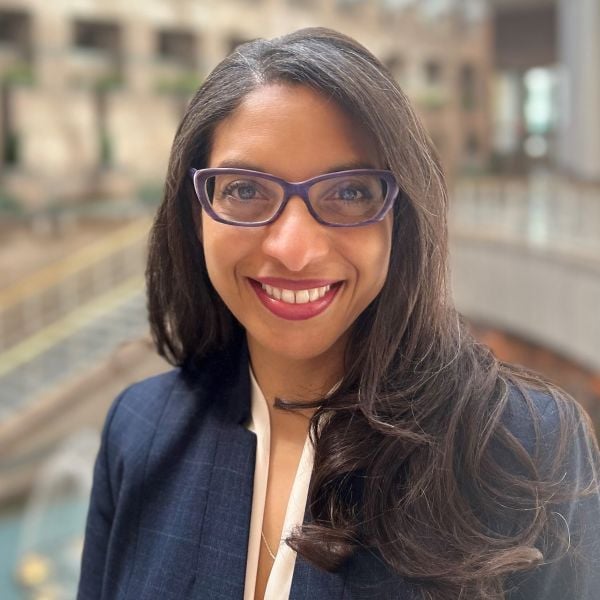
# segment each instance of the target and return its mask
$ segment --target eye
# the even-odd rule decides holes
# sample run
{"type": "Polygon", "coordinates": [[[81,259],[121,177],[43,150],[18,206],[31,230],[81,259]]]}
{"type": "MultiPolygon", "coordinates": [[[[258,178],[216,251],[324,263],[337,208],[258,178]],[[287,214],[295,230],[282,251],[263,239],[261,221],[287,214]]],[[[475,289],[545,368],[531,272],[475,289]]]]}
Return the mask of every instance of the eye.
{"type": "Polygon", "coordinates": [[[241,200],[248,201],[260,197],[260,192],[256,184],[250,181],[234,181],[225,186],[221,193],[223,197],[230,197],[241,200]]]}
{"type": "Polygon", "coordinates": [[[374,196],[373,189],[371,189],[373,186],[366,183],[353,181],[342,181],[329,190],[327,197],[332,201],[336,201],[346,203],[359,203],[368,202],[372,200],[374,196]]]}
{"type": "Polygon", "coordinates": [[[368,189],[364,187],[352,184],[348,184],[339,188],[336,192],[336,197],[344,201],[349,202],[354,202],[362,200],[370,199],[371,195],[368,189]]]}

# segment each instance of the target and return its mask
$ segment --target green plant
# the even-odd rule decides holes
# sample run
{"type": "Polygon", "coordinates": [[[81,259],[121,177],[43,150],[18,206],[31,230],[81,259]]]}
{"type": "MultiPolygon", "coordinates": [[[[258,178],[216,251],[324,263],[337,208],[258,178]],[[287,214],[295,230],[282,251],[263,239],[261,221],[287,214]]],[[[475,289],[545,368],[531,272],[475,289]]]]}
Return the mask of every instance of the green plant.
{"type": "Polygon", "coordinates": [[[420,94],[417,99],[417,104],[425,109],[432,110],[437,110],[443,108],[447,104],[448,100],[446,94],[442,90],[434,89],[429,89],[420,94]]]}
{"type": "Polygon", "coordinates": [[[24,86],[33,85],[35,81],[34,72],[32,66],[23,62],[18,62],[6,69],[0,76],[0,82],[1,82],[10,86],[20,85],[24,86]]]}
{"type": "Polygon", "coordinates": [[[123,85],[123,78],[118,72],[112,72],[97,78],[93,83],[93,89],[98,92],[108,92],[113,91],[122,87],[123,85]]]}
{"type": "Polygon", "coordinates": [[[13,131],[7,131],[4,141],[3,156],[5,165],[15,165],[19,163],[20,147],[20,140],[18,134],[13,131]]]}
{"type": "Polygon", "coordinates": [[[185,96],[193,94],[201,84],[202,80],[196,72],[191,71],[168,77],[162,77],[157,80],[155,86],[155,90],[159,93],[185,96]]]}
{"type": "Polygon", "coordinates": [[[99,143],[99,150],[100,164],[104,166],[108,166],[112,164],[113,154],[112,141],[110,137],[106,132],[102,132],[100,136],[99,143]]]}
{"type": "Polygon", "coordinates": [[[0,189],[0,215],[18,216],[24,214],[24,209],[21,203],[13,196],[1,188],[0,189]]]}

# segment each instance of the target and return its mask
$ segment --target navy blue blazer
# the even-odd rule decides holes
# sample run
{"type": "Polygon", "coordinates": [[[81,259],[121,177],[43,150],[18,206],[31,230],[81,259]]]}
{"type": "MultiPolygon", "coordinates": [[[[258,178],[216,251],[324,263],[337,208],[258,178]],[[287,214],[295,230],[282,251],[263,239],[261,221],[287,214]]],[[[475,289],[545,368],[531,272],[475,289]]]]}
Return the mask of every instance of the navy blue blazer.
{"type": "MultiPolygon", "coordinates": [[[[247,357],[243,351],[207,360],[202,371],[192,378],[185,378],[180,370],[174,370],[131,386],[117,398],[107,417],[96,465],[85,539],[78,600],[130,600],[243,599],[255,459],[255,435],[245,428],[250,408],[250,387],[247,357]]],[[[561,510],[570,524],[580,560],[576,568],[572,555],[507,582],[509,600],[597,600],[600,596],[600,497],[596,493],[561,510]]],[[[420,599],[419,586],[391,573],[380,559],[361,550],[336,573],[322,571],[299,556],[296,563],[290,596],[292,600],[377,598],[420,599]]],[[[574,441],[569,477],[588,481],[595,456],[584,434],[574,441]]],[[[529,447],[534,434],[521,398],[515,393],[507,416],[512,432],[529,447]]],[[[556,421],[555,406],[547,396],[536,394],[544,417],[543,432],[551,438],[556,421]]]]}

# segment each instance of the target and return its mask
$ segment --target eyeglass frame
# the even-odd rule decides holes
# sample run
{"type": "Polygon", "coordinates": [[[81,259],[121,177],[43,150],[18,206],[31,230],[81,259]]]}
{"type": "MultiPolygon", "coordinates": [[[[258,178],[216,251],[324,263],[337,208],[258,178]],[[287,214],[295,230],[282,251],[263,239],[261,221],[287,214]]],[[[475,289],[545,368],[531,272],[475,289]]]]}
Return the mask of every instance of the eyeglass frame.
{"type": "Polygon", "coordinates": [[[400,194],[400,188],[393,173],[389,170],[367,169],[354,169],[323,174],[300,182],[291,182],[265,172],[238,168],[212,168],[196,169],[192,167],[188,170],[192,179],[196,195],[202,207],[213,220],[228,225],[243,227],[258,227],[268,225],[276,221],[283,212],[291,197],[297,196],[302,199],[311,215],[319,224],[329,227],[360,227],[382,221],[393,205],[395,200],[400,194]],[[372,175],[377,176],[384,180],[387,185],[386,197],[382,206],[376,216],[358,223],[348,224],[342,224],[330,223],[321,219],[313,207],[307,194],[311,186],[323,180],[333,179],[347,175],[372,175]],[[224,173],[255,176],[272,181],[280,185],[284,192],[283,200],[274,214],[268,219],[263,221],[247,223],[227,220],[219,216],[213,209],[206,192],[206,183],[209,178],[224,173]]]}

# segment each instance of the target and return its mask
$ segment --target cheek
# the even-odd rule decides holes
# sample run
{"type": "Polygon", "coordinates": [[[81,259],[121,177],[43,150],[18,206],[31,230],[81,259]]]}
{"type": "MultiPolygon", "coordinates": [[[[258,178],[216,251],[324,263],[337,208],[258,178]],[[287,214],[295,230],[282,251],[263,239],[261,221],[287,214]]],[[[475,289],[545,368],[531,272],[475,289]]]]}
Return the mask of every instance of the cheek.
{"type": "Polygon", "coordinates": [[[359,267],[363,279],[367,280],[372,288],[372,294],[374,298],[377,295],[383,286],[388,274],[391,250],[392,238],[392,219],[386,218],[383,222],[376,225],[374,231],[364,232],[368,234],[355,247],[361,262],[359,267]]]}
{"type": "Polygon", "coordinates": [[[384,285],[387,277],[389,267],[392,235],[391,222],[385,221],[362,229],[348,230],[344,232],[342,251],[347,262],[351,264],[355,274],[355,279],[352,291],[352,303],[353,317],[355,318],[377,297],[384,285]]]}
{"type": "Polygon", "coordinates": [[[236,245],[227,242],[228,238],[227,232],[218,227],[216,223],[209,219],[204,218],[200,229],[205,260],[208,273],[210,279],[218,293],[222,296],[222,282],[226,280],[232,266],[234,258],[231,254],[236,245]]]}
{"type": "Polygon", "coordinates": [[[234,227],[218,223],[208,218],[204,218],[201,229],[202,242],[207,270],[212,283],[221,296],[224,292],[222,290],[223,286],[230,286],[238,273],[244,270],[244,265],[249,261],[256,246],[261,243],[255,239],[255,231],[241,231],[234,227]]]}

